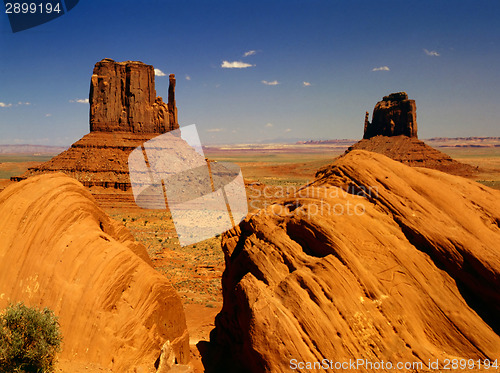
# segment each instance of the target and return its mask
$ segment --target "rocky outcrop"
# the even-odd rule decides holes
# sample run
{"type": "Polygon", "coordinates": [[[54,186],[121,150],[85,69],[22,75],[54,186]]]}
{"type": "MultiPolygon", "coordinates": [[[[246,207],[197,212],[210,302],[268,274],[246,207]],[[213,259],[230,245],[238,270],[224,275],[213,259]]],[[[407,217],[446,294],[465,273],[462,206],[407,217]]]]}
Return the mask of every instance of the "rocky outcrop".
{"type": "Polygon", "coordinates": [[[364,150],[379,153],[412,167],[423,167],[430,168],[460,176],[471,177],[478,173],[478,168],[470,165],[458,162],[446,154],[429,146],[417,138],[416,106],[414,100],[410,100],[405,92],[390,94],[377,103],[374,109],[372,123],[369,122],[369,112],[365,114],[363,139],[348,148],[345,154],[355,150],[364,150]]]}
{"type": "Polygon", "coordinates": [[[163,347],[167,341],[178,364],[186,364],[189,359],[189,339],[181,300],[167,279],[153,268],[145,248],[135,241],[126,228],[109,218],[96,204],[92,197],[79,182],[63,174],[53,174],[34,177],[6,188],[0,195],[0,309],[6,307],[8,303],[22,301],[29,306],[50,307],[58,316],[64,340],[61,359],[99,364],[116,372],[155,372],[154,363],[160,356],[163,347]]]}
{"type": "MultiPolygon", "coordinates": [[[[89,99],[90,105],[90,130],[105,132],[162,133],[178,128],[177,115],[175,105],[174,89],[169,89],[168,105],[164,103],[161,97],[156,97],[155,84],[155,75],[153,66],[135,61],[117,62],[108,58],[96,63],[91,80],[89,99]]],[[[170,87],[175,86],[175,78],[173,73],[170,77],[170,87]]]]}
{"type": "Polygon", "coordinates": [[[371,124],[368,120],[368,115],[365,116],[364,134],[363,138],[368,139],[378,135],[385,136],[395,136],[404,135],[410,137],[417,138],[416,104],[414,100],[409,100],[406,92],[399,92],[390,94],[377,103],[374,109],[371,124]]]}
{"type": "Polygon", "coordinates": [[[21,176],[11,177],[12,181],[20,181],[32,176],[50,172],[63,172],[77,179],[85,186],[90,187],[94,186],[129,190],[131,186],[128,170],[128,157],[132,150],[158,135],[179,128],[175,96],[175,77],[172,73],[169,78],[168,102],[164,103],[161,97],[156,97],[153,66],[136,61],[116,62],[111,59],[105,59],[95,64],[90,87],[90,133],[75,143],[67,150],[41,165],[30,168],[21,176]]]}
{"type": "Polygon", "coordinates": [[[169,78],[168,100],[168,110],[171,120],[173,124],[172,129],[174,129],[179,128],[177,118],[177,110],[175,98],[175,88],[176,84],[175,75],[170,73],[169,78]]]}
{"type": "Polygon", "coordinates": [[[469,180],[424,168],[411,168],[378,154],[364,151],[353,151],[318,173],[316,180],[296,193],[246,218],[239,226],[225,234],[222,241],[226,266],[222,281],[224,302],[209,344],[200,344],[207,372],[229,371],[272,372],[346,371],[369,372],[378,371],[429,372],[429,361],[448,359],[496,360],[500,353],[499,321],[500,299],[500,193],[469,180]],[[411,369],[395,368],[398,362],[417,363],[411,369]],[[348,361],[363,362],[353,369],[348,361]],[[393,365],[381,365],[382,361],[393,365]]]}

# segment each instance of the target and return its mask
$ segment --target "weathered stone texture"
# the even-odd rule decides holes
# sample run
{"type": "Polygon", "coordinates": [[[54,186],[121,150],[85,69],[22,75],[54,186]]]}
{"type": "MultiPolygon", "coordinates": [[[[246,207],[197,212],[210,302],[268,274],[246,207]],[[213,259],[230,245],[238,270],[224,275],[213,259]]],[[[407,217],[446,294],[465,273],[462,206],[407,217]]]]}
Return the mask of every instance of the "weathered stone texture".
{"type": "MultiPolygon", "coordinates": [[[[316,180],[255,214],[251,214],[235,228],[222,235],[222,246],[225,256],[225,269],[222,279],[224,305],[216,319],[209,343],[199,342],[206,372],[342,372],[340,368],[320,369],[305,364],[292,370],[293,362],[344,361],[394,361],[423,362],[422,367],[411,372],[430,372],[425,366],[429,360],[460,359],[494,359],[500,355],[499,319],[500,303],[500,192],[460,177],[422,168],[411,168],[378,154],[365,151],[353,151],[317,173],[316,180]]],[[[345,372],[390,372],[395,370],[366,366],[358,366],[345,372]]]]}
{"type": "Polygon", "coordinates": [[[377,136],[397,136],[402,135],[417,138],[416,104],[414,100],[409,100],[408,95],[404,92],[400,92],[390,94],[377,103],[374,109],[371,124],[365,116],[365,122],[364,139],[368,139],[377,136]]]}
{"type": "Polygon", "coordinates": [[[43,173],[62,172],[78,180],[85,186],[90,187],[94,186],[127,190],[131,187],[128,169],[128,157],[132,150],[160,134],[179,128],[175,96],[175,76],[171,73],[169,80],[168,103],[163,102],[162,98],[156,96],[153,66],[136,61],[116,62],[111,59],[105,59],[95,64],[91,79],[89,99],[90,103],[90,132],[68,149],[45,163],[28,169],[23,175],[11,178],[16,182],[43,173]]]}
{"type": "Polygon", "coordinates": [[[161,97],[156,97],[155,84],[154,79],[155,75],[153,66],[136,61],[116,62],[111,59],[104,59],[95,65],[91,81],[89,100],[90,104],[90,132],[122,132],[145,133],[165,133],[178,127],[174,93],[175,75],[170,74],[170,83],[168,105],[164,103],[161,97]]]}

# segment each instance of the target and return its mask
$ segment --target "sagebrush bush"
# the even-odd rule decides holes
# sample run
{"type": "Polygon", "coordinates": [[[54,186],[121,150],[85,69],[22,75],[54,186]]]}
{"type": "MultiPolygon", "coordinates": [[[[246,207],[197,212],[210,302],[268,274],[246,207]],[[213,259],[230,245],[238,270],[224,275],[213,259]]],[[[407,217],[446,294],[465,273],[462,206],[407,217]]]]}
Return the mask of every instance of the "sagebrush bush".
{"type": "Polygon", "coordinates": [[[61,349],[62,336],[60,332],[58,320],[53,311],[47,308],[40,310],[25,306],[22,302],[14,305],[10,305],[0,315],[0,372],[31,373],[38,373],[53,372],[56,354],[61,349]]]}

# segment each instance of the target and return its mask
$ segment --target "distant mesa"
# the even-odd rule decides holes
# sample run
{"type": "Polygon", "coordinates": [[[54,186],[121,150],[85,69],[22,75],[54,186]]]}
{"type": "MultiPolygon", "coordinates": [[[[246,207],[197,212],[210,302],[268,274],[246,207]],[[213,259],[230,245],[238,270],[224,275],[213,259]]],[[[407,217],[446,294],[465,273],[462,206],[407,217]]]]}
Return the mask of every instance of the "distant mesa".
{"type": "Polygon", "coordinates": [[[137,61],[116,62],[108,57],[95,64],[91,79],[89,99],[90,105],[90,132],[66,150],[49,161],[30,169],[21,176],[10,178],[16,182],[38,174],[54,172],[63,172],[75,178],[87,187],[98,186],[127,190],[131,188],[128,170],[128,157],[132,150],[156,136],[179,128],[175,95],[175,86],[176,82],[174,74],[170,74],[167,104],[161,98],[156,96],[154,67],[137,61]]]}
{"type": "Polygon", "coordinates": [[[424,167],[438,170],[460,176],[470,177],[477,173],[477,167],[461,163],[454,160],[448,155],[433,148],[418,139],[415,100],[409,100],[406,92],[399,92],[390,94],[377,103],[373,111],[372,122],[369,122],[369,112],[365,115],[363,139],[347,149],[346,154],[354,150],[366,150],[382,154],[392,159],[413,167],[424,167]]]}

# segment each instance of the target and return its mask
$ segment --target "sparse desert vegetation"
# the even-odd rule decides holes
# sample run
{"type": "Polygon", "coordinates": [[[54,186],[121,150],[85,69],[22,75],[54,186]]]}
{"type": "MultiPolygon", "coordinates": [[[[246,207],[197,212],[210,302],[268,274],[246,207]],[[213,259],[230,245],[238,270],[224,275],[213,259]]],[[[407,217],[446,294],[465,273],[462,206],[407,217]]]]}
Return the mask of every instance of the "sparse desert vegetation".
{"type": "Polygon", "coordinates": [[[28,307],[21,302],[9,305],[5,310],[0,311],[0,369],[2,372],[23,373],[46,373],[53,372],[56,360],[56,354],[61,351],[62,336],[59,327],[58,319],[52,310],[45,308],[42,310],[32,307],[28,307]]]}

